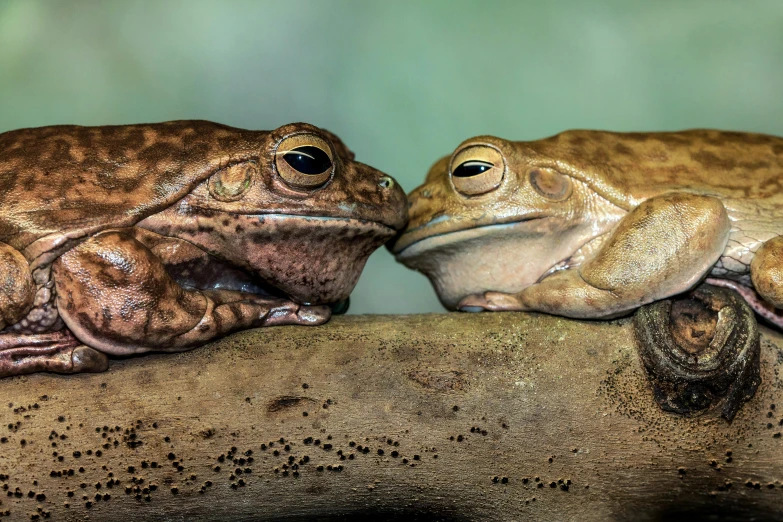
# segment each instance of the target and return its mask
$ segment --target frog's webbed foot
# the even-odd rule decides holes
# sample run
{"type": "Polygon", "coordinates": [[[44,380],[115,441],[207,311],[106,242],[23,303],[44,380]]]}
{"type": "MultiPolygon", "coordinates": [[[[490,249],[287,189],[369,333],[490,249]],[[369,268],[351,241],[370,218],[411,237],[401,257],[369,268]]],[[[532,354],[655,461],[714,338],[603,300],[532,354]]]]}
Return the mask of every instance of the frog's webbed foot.
{"type": "Polygon", "coordinates": [[[476,294],[470,295],[462,299],[457,306],[458,310],[465,312],[498,311],[523,311],[528,309],[521,303],[518,295],[492,291],[489,291],[482,294],[476,294]]]}
{"type": "Polygon", "coordinates": [[[82,344],[67,329],[62,331],[45,334],[26,335],[20,334],[6,334],[0,335],[0,377],[28,374],[38,372],[50,372],[68,374],[87,372],[94,373],[106,371],[109,363],[107,356],[100,352],[82,344]]]}
{"type": "Polygon", "coordinates": [[[278,305],[270,307],[262,326],[298,325],[313,326],[322,324],[328,321],[332,315],[332,311],[328,305],[319,305],[315,306],[299,305],[290,301],[285,301],[281,300],[278,305]]]}
{"type": "Polygon", "coordinates": [[[661,301],[639,308],[634,319],[634,327],[641,358],[650,379],[656,400],[663,409],[683,414],[693,413],[722,402],[721,412],[724,418],[731,420],[744,402],[752,397],[760,383],[759,368],[759,335],[754,314],[742,297],[730,290],[703,284],[691,292],[675,299],[661,301]]]}

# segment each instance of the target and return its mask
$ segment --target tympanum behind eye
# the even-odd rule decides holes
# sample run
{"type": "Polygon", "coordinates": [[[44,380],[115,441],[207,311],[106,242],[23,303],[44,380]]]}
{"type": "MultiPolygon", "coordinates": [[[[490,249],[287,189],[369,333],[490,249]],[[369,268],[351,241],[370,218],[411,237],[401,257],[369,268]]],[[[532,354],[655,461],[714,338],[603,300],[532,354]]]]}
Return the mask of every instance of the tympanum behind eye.
{"type": "Polygon", "coordinates": [[[554,201],[562,201],[566,199],[571,195],[572,187],[570,178],[551,169],[545,168],[538,168],[530,171],[529,176],[530,183],[536,192],[548,199],[554,201]]]}
{"type": "Polygon", "coordinates": [[[252,184],[254,178],[258,171],[257,163],[253,162],[246,162],[224,168],[213,174],[209,181],[209,190],[211,195],[216,199],[220,201],[235,201],[241,198],[245,194],[252,184]]]}

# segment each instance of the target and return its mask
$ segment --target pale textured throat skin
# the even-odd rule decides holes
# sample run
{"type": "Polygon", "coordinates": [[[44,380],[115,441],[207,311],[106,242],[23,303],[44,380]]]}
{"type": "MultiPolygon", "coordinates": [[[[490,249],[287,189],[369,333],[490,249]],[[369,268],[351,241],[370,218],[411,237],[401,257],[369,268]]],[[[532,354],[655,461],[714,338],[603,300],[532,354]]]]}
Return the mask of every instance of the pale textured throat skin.
{"type": "Polygon", "coordinates": [[[616,317],[653,301],[685,292],[704,280],[736,289],[758,313],[783,328],[783,139],[768,135],[697,129],[677,132],[627,133],[575,130],[532,142],[512,142],[485,135],[464,141],[450,158],[443,158],[432,167],[423,185],[410,193],[410,223],[391,248],[400,262],[428,276],[446,308],[469,311],[492,310],[528,310],[580,318],[616,317]],[[475,161],[505,168],[503,179],[465,170],[456,175],[454,168],[475,168],[475,161]],[[573,192],[553,193],[552,187],[564,186],[565,180],[573,186],[573,192]]]}
{"type": "Polygon", "coordinates": [[[432,236],[421,240],[409,246],[397,254],[397,260],[410,268],[421,272],[429,278],[441,302],[447,309],[456,310],[463,297],[489,290],[506,293],[516,293],[537,282],[546,275],[556,270],[577,267],[581,260],[576,254],[587,244],[606,233],[615,220],[608,216],[607,220],[561,229],[564,220],[553,218],[539,218],[511,223],[485,226],[432,236]]]}

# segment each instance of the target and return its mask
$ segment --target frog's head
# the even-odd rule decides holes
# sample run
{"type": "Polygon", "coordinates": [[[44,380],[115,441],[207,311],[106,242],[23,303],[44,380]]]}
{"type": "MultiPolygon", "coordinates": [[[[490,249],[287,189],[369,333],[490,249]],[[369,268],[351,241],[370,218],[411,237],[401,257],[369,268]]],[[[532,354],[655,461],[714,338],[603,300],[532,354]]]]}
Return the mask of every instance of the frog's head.
{"type": "Polygon", "coordinates": [[[583,233],[579,233],[589,202],[587,186],[572,177],[567,167],[538,152],[523,142],[512,142],[490,136],[481,136],[464,141],[452,155],[441,159],[431,168],[424,183],[409,194],[409,223],[390,248],[400,262],[430,278],[442,303],[452,310],[464,296],[485,291],[517,292],[535,282],[551,268],[579,248],[583,233]]]}
{"type": "Polygon", "coordinates": [[[286,125],[268,133],[252,133],[252,144],[244,147],[258,150],[239,158],[228,158],[228,164],[219,169],[170,210],[173,214],[167,219],[176,225],[175,235],[192,242],[213,255],[245,270],[257,280],[300,303],[317,304],[334,303],[346,299],[355,285],[368,256],[405,226],[407,215],[406,195],[392,177],[354,159],[354,154],[332,133],[305,123],[286,125]]]}

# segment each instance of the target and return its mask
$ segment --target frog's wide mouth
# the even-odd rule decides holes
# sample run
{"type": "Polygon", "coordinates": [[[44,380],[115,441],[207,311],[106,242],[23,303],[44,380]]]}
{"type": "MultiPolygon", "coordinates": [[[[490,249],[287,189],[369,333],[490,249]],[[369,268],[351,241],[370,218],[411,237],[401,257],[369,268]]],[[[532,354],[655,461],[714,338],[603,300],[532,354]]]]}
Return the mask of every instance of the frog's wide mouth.
{"type": "Polygon", "coordinates": [[[512,231],[516,229],[534,227],[534,223],[542,220],[545,216],[531,215],[523,218],[513,217],[498,220],[489,223],[477,224],[473,221],[466,223],[450,223],[451,229],[439,231],[437,225],[446,223],[446,219],[436,219],[418,227],[407,230],[402,234],[398,238],[390,248],[392,254],[399,259],[415,257],[434,248],[458,242],[480,236],[495,231],[512,231]]]}
{"type": "Polygon", "coordinates": [[[316,216],[293,214],[272,213],[268,214],[236,214],[244,218],[256,219],[261,223],[267,222],[271,225],[278,226],[287,223],[331,233],[341,229],[359,234],[377,236],[381,242],[386,242],[398,233],[397,229],[382,223],[364,219],[329,216],[316,216]]]}
{"type": "MultiPolygon", "coordinates": [[[[392,225],[379,221],[341,215],[328,216],[316,214],[299,213],[298,211],[290,212],[271,211],[267,212],[257,209],[251,212],[221,211],[195,205],[190,206],[199,216],[208,217],[225,215],[236,218],[251,219],[255,218],[260,220],[267,219],[281,221],[289,220],[304,223],[322,223],[328,226],[343,224],[349,228],[366,229],[374,229],[392,236],[399,233],[399,229],[392,225]]],[[[341,210],[350,211],[353,207],[347,207],[341,210]]]]}

